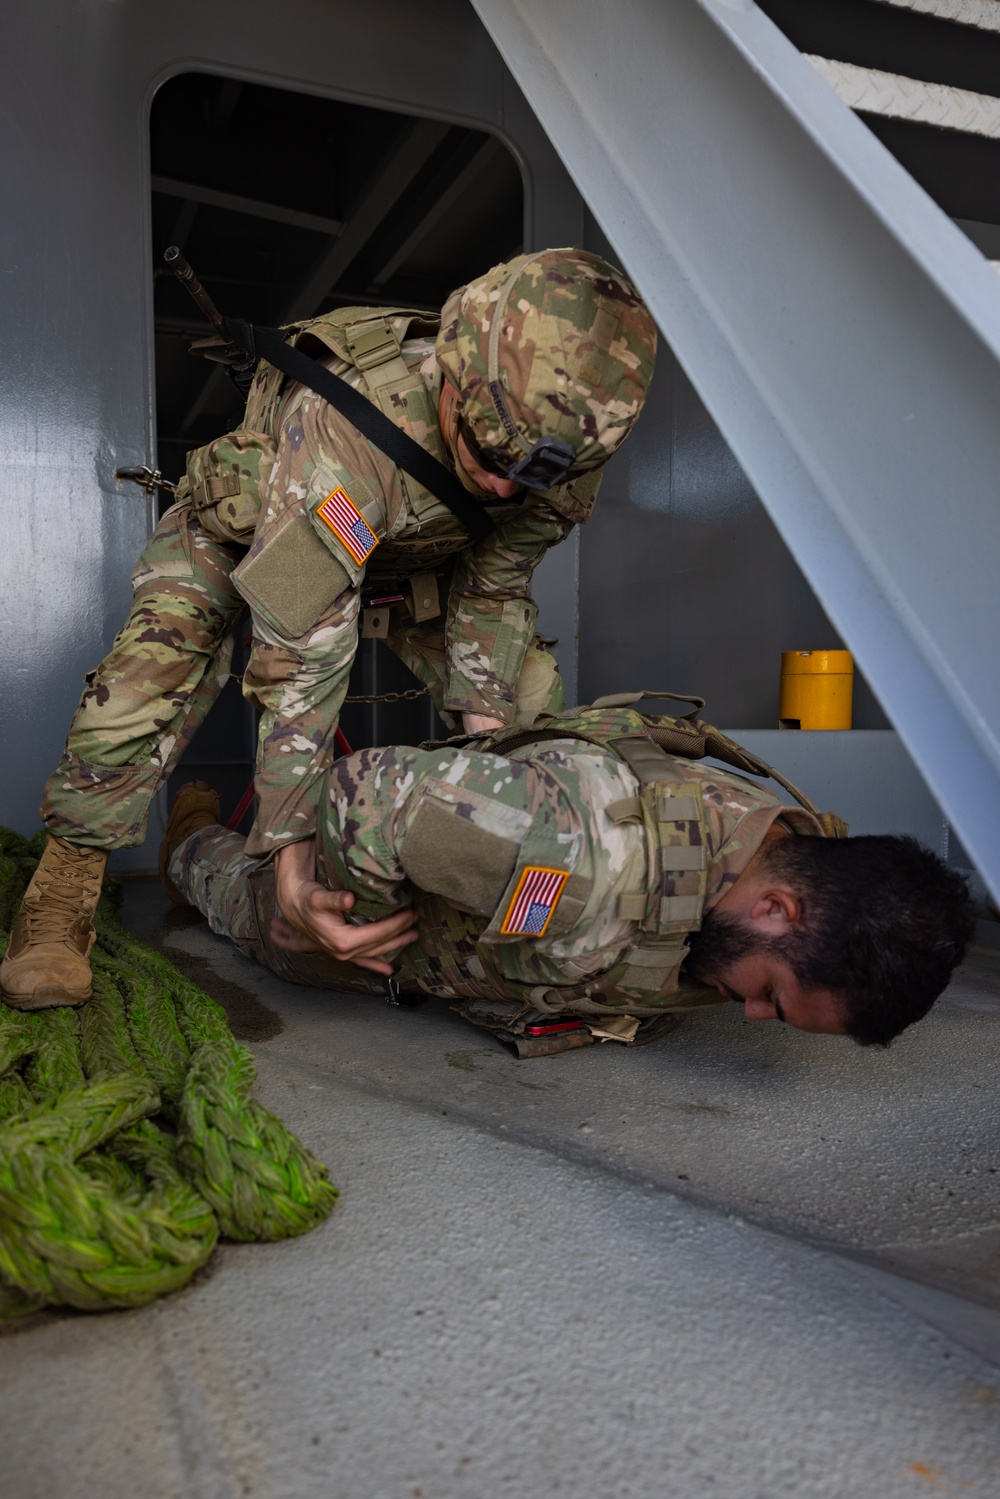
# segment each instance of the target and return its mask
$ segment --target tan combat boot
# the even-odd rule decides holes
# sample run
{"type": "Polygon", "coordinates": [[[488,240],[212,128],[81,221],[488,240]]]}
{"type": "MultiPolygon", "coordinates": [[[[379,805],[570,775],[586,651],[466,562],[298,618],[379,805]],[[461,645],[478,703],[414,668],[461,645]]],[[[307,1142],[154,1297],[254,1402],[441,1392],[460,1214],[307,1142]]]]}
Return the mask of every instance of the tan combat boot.
{"type": "Polygon", "coordinates": [[[218,824],[220,820],[220,799],[218,793],[205,781],[194,781],[181,786],[171,809],[159,851],[158,864],[161,882],[170,899],[181,906],[190,904],[169,878],[168,867],[175,851],[188,837],[205,826],[218,824]]]}
{"type": "Polygon", "coordinates": [[[93,923],[108,855],[106,850],[79,846],[49,834],[43,855],[29,883],[0,972],[0,986],[8,1006],[22,1010],[81,1005],[92,996],[91,973],[88,957],[95,939],[93,923]]]}

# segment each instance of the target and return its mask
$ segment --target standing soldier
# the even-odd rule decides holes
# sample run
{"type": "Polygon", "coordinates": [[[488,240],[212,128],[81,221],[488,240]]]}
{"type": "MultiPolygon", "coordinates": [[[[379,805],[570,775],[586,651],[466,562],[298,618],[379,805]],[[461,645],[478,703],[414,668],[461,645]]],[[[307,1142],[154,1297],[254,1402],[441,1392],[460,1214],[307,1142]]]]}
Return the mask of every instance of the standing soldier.
{"type": "Polygon", "coordinates": [[[175,767],[228,675],[233,629],[250,610],[254,639],[243,690],[261,713],[256,775],[258,814],[246,848],[255,859],[276,855],[276,895],[286,919],[306,937],[322,942],[326,927],[310,910],[291,845],[311,838],[359,632],[383,638],[427,687],[446,722],[472,732],[520,723],[563,706],[556,664],[533,638],[537,609],[530,595],[530,578],[541,556],[591,513],[603,465],[638,419],[652,374],[657,333],[632,283],[600,258],[571,248],[521,256],[453,293],[436,322],[411,311],[344,308],[290,329],[290,340],[358,388],[431,456],[452,470],[476,504],[476,539],[451,510],[316,393],[262,361],[250,392],[242,428],[189,455],[177,502],[163,517],[133,573],[134,605],[106,660],[89,676],[60,764],[46,785],[42,813],[50,838],[22,906],[0,974],[7,1003],[27,1009],[83,1003],[91,993],[92,920],[109,850],[143,842],[150,803],[175,767]]]}

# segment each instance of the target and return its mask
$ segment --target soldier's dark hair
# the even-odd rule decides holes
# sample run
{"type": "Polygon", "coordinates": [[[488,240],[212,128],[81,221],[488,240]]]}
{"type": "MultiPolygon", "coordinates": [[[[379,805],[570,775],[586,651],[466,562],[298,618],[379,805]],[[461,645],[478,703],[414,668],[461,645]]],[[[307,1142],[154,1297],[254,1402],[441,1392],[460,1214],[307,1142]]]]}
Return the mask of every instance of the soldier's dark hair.
{"type": "Polygon", "coordinates": [[[838,839],[798,836],[776,839],[761,851],[764,867],[794,890],[802,906],[801,922],[775,945],[804,988],[826,988],[841,996],[846,1032],[862,1045],[886,1045],[906,1027],[926,1015],[964,955],[974,928],[974,912],[965,878],[913,838],[883,835],[838,839]]]}

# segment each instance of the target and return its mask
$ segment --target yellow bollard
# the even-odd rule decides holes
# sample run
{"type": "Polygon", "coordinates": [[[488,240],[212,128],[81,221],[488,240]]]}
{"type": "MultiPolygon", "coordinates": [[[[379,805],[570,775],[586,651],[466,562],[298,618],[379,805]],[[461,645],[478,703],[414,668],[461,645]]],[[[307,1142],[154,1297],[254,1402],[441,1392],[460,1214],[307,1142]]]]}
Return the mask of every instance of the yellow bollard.
{"type": "Polygon", "coordinates": [[[806,730],[836,730],[851,729],[852,723],[853,664],[851,653],[845,650],[818,650],[814,651],[790,651],[782,653],[779,710],[779,727],[806,730]]]}

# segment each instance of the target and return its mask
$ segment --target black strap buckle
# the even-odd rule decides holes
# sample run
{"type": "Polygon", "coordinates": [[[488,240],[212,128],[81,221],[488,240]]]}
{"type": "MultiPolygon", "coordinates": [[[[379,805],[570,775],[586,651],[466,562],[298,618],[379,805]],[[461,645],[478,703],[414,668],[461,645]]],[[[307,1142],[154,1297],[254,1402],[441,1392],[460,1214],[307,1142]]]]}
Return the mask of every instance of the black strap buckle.
{"type": "Polygon", "coordinates": [[[427,1001],[428,996],[417,991],[403,991],[394,975],[388,977],[385,998],[385,1002],[391,1006],[407,1009],[416,1009],[427,1001]]]}
{"type": "Polygon", "coordinates": [[[509,470],[508,477],[532,489],[546,490],[564,482],[568,470],[576,459],[575,451],[566,443],[559,439],[545,437],[535,442],[530,450],[509,470]]]}
{"type": "Polygon", "coordinates": [[[529,489],[544,490],[564,482],[567,472],[577,456],[571,446],[559,439],[549,437],[541,438],[511,467],[494,451],[480,445],[465,418],[459,417],[459,432],[475,462],[486,471],[502,479],[514,481],[529,489]]]}

